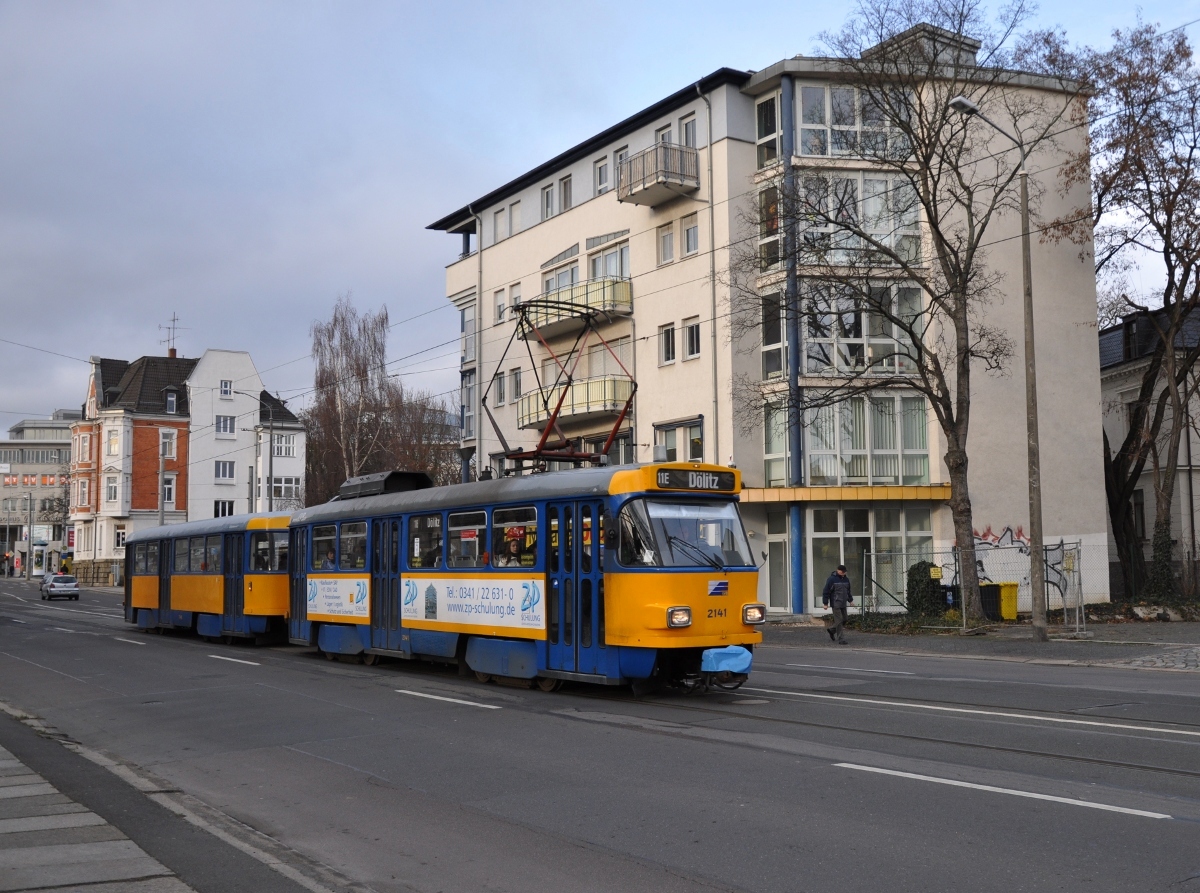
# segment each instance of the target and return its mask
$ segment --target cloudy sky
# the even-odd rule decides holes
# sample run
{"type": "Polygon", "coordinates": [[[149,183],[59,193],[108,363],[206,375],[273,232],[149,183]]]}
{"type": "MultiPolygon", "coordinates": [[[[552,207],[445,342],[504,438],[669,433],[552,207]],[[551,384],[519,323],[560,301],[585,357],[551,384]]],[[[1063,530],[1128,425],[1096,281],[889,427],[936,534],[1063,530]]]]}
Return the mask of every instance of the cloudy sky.
{"type": "MultiPolygon", "coordinates": [[[[90,354],[127,358],[165,352],[160,325],[179,315],[178,349],[188,357],[213,347],[250,350],[267,386],[301,405],[312,380],[309,328],[347,290],[361,309],[387,308],[394,327],[388,353],[409,384],[438,393],[455,387],[456,347],[456,315],[443,298],[443,268],[459,250],[458,238],[424,230],[426,224],[721,65],[756,70],[792,54],[814,52],[819,32],[839,26],[849,4],[649,2],[622,5],[577,3],[233,2],[73,2],[0,0],[0,413],[0,427],[82,403],[90,354]]],[[[1062,26],[1075,42],[1100,44],[1137,15],[1128,5],[1045,2],[1036,23],[1062,26]]],[[[1200,1],[1151,0],[1141,5],[1143,17],[1172,28],[1200,16],[1200,1]]]]}

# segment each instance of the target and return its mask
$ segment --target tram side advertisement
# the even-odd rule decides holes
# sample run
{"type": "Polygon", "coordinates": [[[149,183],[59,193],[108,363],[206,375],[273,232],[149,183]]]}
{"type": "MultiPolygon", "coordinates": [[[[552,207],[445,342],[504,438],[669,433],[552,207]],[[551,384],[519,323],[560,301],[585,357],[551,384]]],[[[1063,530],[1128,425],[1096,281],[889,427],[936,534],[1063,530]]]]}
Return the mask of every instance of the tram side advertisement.
{"type": "Polygon", "coordinates": [[[334,576],[307,576],[307,615],[310,620],[363,624],[370,623],[370,605],[369,601],[370,577],[364,574],[345,574],[334,576]]]}
{"type": "Polygon", "coordinates": [[[402,599],[401,616],[404,621],[425,621],[532,630],[545,630],[545,579],[538,577],[518,577],[504,575],[469,577],[419,577],[405,576],[402,581],[402,599]]]}

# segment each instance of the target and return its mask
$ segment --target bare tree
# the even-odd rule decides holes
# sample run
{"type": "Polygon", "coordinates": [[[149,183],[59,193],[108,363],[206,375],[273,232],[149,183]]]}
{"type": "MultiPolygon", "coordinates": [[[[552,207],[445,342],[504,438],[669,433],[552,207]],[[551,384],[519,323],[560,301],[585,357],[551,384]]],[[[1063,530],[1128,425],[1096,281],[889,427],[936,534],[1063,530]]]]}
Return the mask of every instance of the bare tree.
{"type": "Polygon", "coordinates": [[[964,94],[1021,141],[1027,156],[1049,151],[1081,104],[1070,56],[1054,33],[1018,33],[1029,11],[1021,2],[1006,8],[993,26],[980,3],[903,0],[886,4],[860,3],[842,31],[825,37],[832,90],[830,127],[807,132],[801,119],[798,155],[814,160],[794,175],[783,169],[762,183],[758,201],[747,217],[751,243],[733,260],[735,336],[745,336],[771,320],[792,319],[805,336],[797,389],[750,378],[737,382],[745,425],[761,424],[763,401],[786,409],[793,422],[817,427],[819,437],[835,437],[847,414],[874,409],[870,396],[899,391],[922,396],[945,437],[956,545],[963,553],[961,581],[969,614],[981,613],[975,562],[969,467],[972,377],[980,372],[1004,373],[1014,348],[1007,331],[989,322],[988,309],[1006,278],[988,262],[997,222],[1017,215],[1020,154],[991,129],[970,121],[948,107],[951,98],[964,94]],[[838,155],[860,159],[856,169],[824,160],[838,155]],[[832,139],[832,145],[806,145],[808,139],[832,139]]]}
{"type": "Polygon", "coordinates": [[[1075,153],[1061,173],[1063,189],[1089,183],[1092,196],[1091,214],[1055,220],[1052,238],[1070,239],[1090,248],[1094,234],[1096,271],[1108,294],[1120,291],[1119,314],[1130,318],[1131,357],[1144,359],[1136,398],[1124,404],[1128,432],[1115,447],[1104,434],[1105,483],[1109,514],[1128,594],[1145,584],[1148,596],[1166,598],[1174,592],[1170,523],[1181,441],[1188,423],[1188,405],[1196,391],[1190,372],[1200,356],[1200,340],[1192,329],[1200,295],[1200,83],[1191,47],[1183,30],[1163,32],[1156,25],[1140,24],[1130,31],[1116,31],[1111,49],[1089,52],[1084,60],[1096,88],[1089,110],[1093,123],[1089,148],[1075,153]],[[1151,566],[1147,576],[1131,503],[1147,463],[1151,463],[1156,497],[1151,566]],[[1163,281],[1159,292],[1138,296],[1120,287],[1126,270],[1150,256],[1162,263],[1163,281]]]}
{"type": "Polygon", "coordinates": [[[312,504],[329,500],[347,478],[380,471],[398,469],[427,471],[440,485],[456,478],[458,437],[447,406],[428,393],[407,390],[388,372],[386,357],[389,328],[387,310],[359,315],[348,292],[337,299],[330,321],[312,324],[313,354],[316,364],[314,401],[299,415],[306,431],[306,497],[312,504]]]}

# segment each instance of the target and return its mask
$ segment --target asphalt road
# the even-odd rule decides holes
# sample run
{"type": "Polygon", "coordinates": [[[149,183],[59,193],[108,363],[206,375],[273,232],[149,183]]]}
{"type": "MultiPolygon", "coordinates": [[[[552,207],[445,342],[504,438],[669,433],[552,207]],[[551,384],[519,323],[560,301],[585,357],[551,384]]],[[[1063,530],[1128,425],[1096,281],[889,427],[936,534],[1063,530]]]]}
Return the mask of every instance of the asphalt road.
{"type": "MultiPolygon", "coordinates": [[[[379,891],[871,891],[1200,891],[1200,674],[1115,667],[1051,665],[837,648],[809,635],[759,649],[751,681],[736,694],[636,699],[628,691],[574,686],[552,694],[461,679],[449,668],[397,661],[373,667],[324,660],[311,649],[213,645],[187,636],[141,634],[121,621],[117,595],[86,590],[81,601],[44,603],[23,583],[0,580],[0,699],[47,722],[72,739],[131,765],[248,841],[264,841],[329,887],[360,885],[379,891]]],[[[177,866],[142,844],[200,893],[221,888],[200,872],[177,866]]]]}

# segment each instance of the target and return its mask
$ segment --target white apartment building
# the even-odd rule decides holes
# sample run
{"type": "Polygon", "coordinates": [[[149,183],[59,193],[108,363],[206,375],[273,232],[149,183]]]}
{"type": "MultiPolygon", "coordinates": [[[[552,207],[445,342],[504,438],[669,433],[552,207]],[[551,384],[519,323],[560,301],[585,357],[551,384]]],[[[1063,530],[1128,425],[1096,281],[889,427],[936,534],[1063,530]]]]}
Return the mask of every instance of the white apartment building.
{"type": "MultiPolygon", "coordinates": [[[[461,236],[463,252],[447,268],[447,298],[461,311],[462,446],[476,470],[513,471],[483,401],[511,450],[533,447],[559,394],[541,391],[554,381],[558,368],[537,338],[511,343],[518,304],[539,299],[529,310],[551,350],[568,358],[583,323],[572,308],[594,311],[611,352],[592,340],[583,350],[558,424],[577,449],[597,451],[637,383],[635,398],[607,460],[612,463],[651,462],[657,446],[667,459],[734,464],[744,472],[743,514],[756,556],[762,555],[761,598],[776,613],[805,613],[819,609],[821,585],[834,566],[844,562],[856,576],[867,552],[948,550],[954,541],[942,432],[920,396],[889,391],[842,408],[842,438],[809,423],[804,429],[804,485],[788,487],[786,428],[767,406],[749,408],[761,421],[747,426],[734,382],[748,377],[763,381],[785,373],[784,337],[779,315],[764,314],[761,331],[749,340],[730,325],[730,265],[737,243],[748,238],[746,220],[767,187],[761,172],[787,161],[799,168],[837,164],[851,176],[870,176],[851,156],[828,158],[841,130],[862,129],[861,119],[836,121],[837,61],[796,56],[753,73],[721,68],[445,216],[429,227],[461,236]],[[791,119],[795,156],[781,160],[782,122],[791,119]],[[792,505],[801,507],[799,531],[789,519],[792,505]],[[790,115],[781,106],[785,94],[795,98],[790,115]]],[[[1045,540],[1103,547],[1106,540],[1094,276],[1074,246],[1034,242],[1045,540]]],[[[976,540],[981,548],[1020,538],[1028,525],[1024,380],[1018,359],[1009,375],[975,375],[970,453],[976,540]]],[[[990,305],[988,322],[1022,340],[1020,224],[1014,213],[997,222],[990,263],[1004,274],[1004,298],[990,305]]],[[[1048,220],[1087,200],[1086,195],[1060,196],[1052,183],[1042,193],[1041,215],[1048,220]]],[[[871,348],[861,319],[858,332],[812,345],[827,352],[871,348]]],[[[1107,571],[1103,568],[1083,578],[1088,599],[1107,599],[1107,571]]]]}

